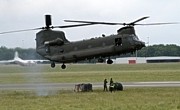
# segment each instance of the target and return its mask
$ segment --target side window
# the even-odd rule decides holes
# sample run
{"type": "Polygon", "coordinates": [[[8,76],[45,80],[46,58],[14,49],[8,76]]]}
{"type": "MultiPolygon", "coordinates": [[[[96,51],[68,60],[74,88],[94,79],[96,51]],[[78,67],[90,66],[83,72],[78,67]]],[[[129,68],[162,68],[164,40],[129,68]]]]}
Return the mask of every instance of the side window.
{"type": "Polygon", "coordinates": [[[121,46],[122,44],[122,38],[115,38],[115,46],[121,46]]]}

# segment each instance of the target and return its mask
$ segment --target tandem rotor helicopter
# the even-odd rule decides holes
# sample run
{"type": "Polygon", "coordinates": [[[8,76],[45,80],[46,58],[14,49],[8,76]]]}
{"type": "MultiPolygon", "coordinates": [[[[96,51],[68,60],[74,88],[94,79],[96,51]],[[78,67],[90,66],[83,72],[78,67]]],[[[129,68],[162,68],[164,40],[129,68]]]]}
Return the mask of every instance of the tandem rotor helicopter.
{"type": "Polygon", "coordinates": [[[51,61],[51,67],[54,68],[56,62],[62,63],[61,68],[65,70],[66,66],[65,63],[77,62],[78,61],[89,59],[98,58],[98,62],[104,62],[103,58],[107,58],[107,64],[112,64],[113,62],[110,56],[114,56],[122,54],[131,53],[136,52],[134,51],[139,50],[144,47],[145,47],[145,42],[140,41],[137,36],[135,32],[134,26],[137,25],[154,25],[173,24],[177,24],[175,23],[158,23],[142,24],[138,24],[138,21],[139,22],[150,17],[146,16],[148,17],[143,17],[134,21],[135,22],[127,23],[120,23],[100,22],[86,21],[66,20],[63,21],[67,22],[72,22],[79,23],[79,24],[60,26],[52,26],[51,19],[51,15],[45,15],[45,27],[31,29],[12,31],[5,32],[1,32],[0,34],[4,34],[18,32],[36,30],[40,30],[36,35],[36,52],[39,54],[43,57],[51,61]],[[56,31],[52,29],[57,28],[68,28],[81,26],[96,25],[98,24],[107,25],[121,25],[125,26],[117,30],[117,34],[112,35],[108,36],[104,36],[97,38],[93,38],[86,40],[77,41],[75,42],[71,42],[67,40],[63,31],[56,31]]]}

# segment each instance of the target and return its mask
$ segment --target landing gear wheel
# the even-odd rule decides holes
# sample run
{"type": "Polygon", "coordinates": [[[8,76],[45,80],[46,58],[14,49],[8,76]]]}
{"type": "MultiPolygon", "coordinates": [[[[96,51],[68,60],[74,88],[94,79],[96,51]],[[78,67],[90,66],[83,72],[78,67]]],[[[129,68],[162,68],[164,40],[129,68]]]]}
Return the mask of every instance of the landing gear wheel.
{"type": "Polygon", "coordinates": [[[66,65],[64,64],[62,64],[61,68],[64,69],[66,68],[66,65]]]}
{"type": "Polygon", "coordinates": [[[110,59],[108,59],[107,62],[107,64],[112,64],[114,62],[110,59]]]}
{"type": "Polygon", "coordinates": [[[52,69],[53,68],[55,67],[55,63],[53,61],[51,64],[52,69]]]}

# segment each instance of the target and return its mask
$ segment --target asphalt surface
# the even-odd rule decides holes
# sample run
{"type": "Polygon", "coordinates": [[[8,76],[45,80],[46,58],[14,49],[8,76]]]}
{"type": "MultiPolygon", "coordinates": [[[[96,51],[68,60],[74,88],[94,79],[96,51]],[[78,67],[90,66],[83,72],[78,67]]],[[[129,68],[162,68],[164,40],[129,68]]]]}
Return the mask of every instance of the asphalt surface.
{"type": "MultiPolygon", "coordinates": [[[[74,90],[76,84],[82,84],[80,83],[29,83],[25,84],[0,84],[0,90],[35,90],[39,89],[46,90],[74,90]]],[[[132,88],[149,87],[180,87],[180,81],[165,81],[167,82],[163,81],[165,82],[121,82],[123,86],[124,89],[128,88],[132,88]]],[[[103,83],[90,83],[93,85],[93,89],[102,88],[103,88],[103,83]]]]}

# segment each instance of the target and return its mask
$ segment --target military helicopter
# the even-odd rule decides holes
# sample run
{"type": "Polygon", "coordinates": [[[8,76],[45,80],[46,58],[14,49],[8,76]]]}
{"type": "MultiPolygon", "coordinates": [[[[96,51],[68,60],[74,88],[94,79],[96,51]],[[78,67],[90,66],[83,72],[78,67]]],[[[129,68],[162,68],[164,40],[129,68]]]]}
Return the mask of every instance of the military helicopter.
{"type": "Polygon", "coordinates": [[[27,31],[33,30],[37,30],[41,29],[36,35],[36,50],[38,54],[51,61],[51,67],[54,68],[56,62],[62,63],[61,68],[65,70],[66,66],[65,63],[77,62],[83,60],[98,58],[98,62],[104,62],[103,58],[107,58],[107,64],[112,64],[113,62],[110,56],[114,56],[122,54],[131,53],[132,53],[145,47],[145,42],[140,41],[137,36],[135,32],[134,26],[137,25],[154,25],[171,24],[175,24],[173,23],[162,23],[140,24],[136,24],[139,22],[145,19],[150,18],[148,16],[138,19],[130,23],[117,23],[101,22],[85,21],[69,20],[65,20],[65,22],[75,22],[80,24],[78,24],[61,26],[52,26],[51,17],[51,15],[45,15],[45,27],[31,29],[12,31],[5,32],[1,32],[0,34],[4,34],[9,33],[27,31]],[[66,28],[82,26],[94,25],[98,25],[96,24],[109,25],[121,25],[125,26],[117,30],[117,34],[106,36],[102,35],[102,37],[87,39],[89,40],[83,40],[74,42],[70,42],[70,41],[66,39],[65,34],[63,31],[56,31],[52,29],[57,28],[66,28]]]}

